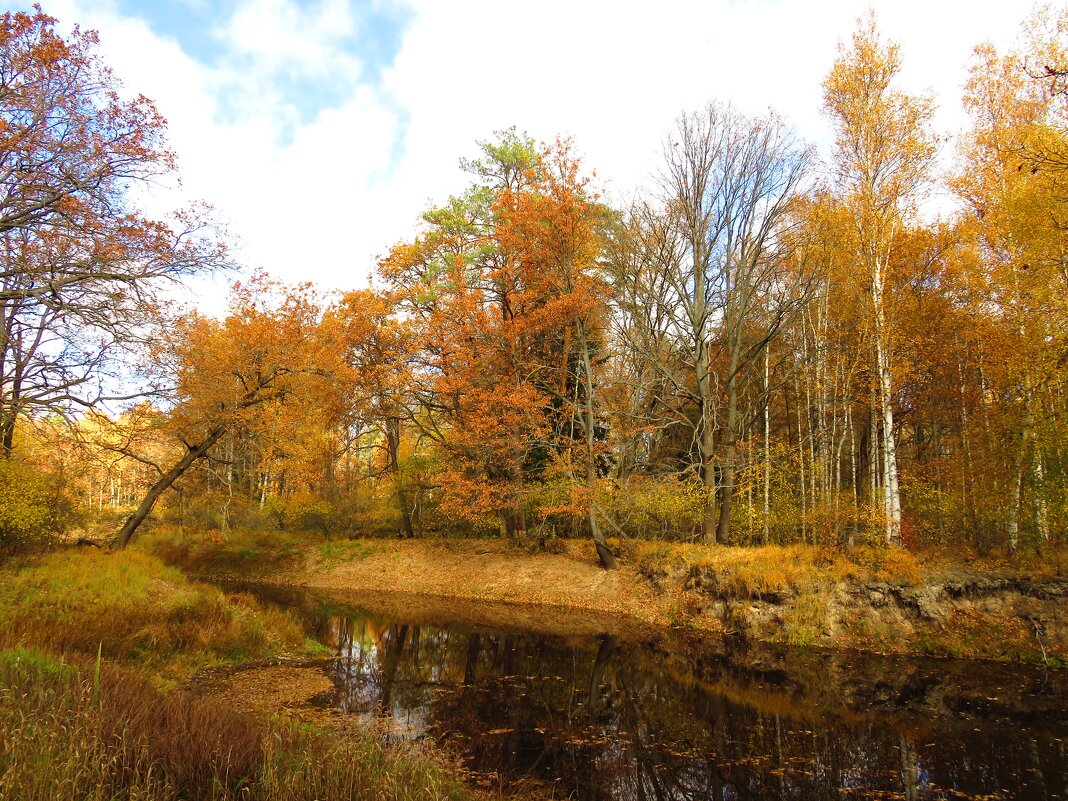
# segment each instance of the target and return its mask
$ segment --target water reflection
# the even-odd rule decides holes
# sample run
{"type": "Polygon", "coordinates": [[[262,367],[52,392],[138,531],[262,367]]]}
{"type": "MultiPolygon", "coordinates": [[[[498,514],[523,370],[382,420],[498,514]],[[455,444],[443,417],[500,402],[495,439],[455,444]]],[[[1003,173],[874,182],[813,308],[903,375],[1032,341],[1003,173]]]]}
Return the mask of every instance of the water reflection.
{"type": "MultiPolygon", "coordinates": [[[[962,671],[961,665],[797,655],[775,665],[741,664],[723,653],[681,655],[662,644],[632,642],[614,637],[570,638],[545,634],[409,623],[354,612],[346,615],[317,615],[308,620],[319,637],[336,651],[336,705],[354,714],[388,720],[395,738],[433,737],[457,750],[476,779],[507,788],[535,780],[559,798],[662,800],[675,799],[948,799],[971,798],[1066,799],[1064,678],[991,667],[989,676],[947,677],[947,670],[962,671]],[[814,664],[794,670],[789,664],[808,659],[814,664]]],[[[972,674],[988,672],[984,666],[966,666],[972,674]]]]}

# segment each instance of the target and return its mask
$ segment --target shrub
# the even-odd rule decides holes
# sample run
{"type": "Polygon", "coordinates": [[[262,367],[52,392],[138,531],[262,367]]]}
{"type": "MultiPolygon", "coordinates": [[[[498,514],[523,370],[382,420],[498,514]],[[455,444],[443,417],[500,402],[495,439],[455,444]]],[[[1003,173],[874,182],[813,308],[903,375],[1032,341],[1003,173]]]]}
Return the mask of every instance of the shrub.
{"type": "Polygon", "coordinates": [[[74,521],[75,517],[72,505],[59,488],[47,475],[24,463],[11,459],[0,459],[0,552],[15,553],[36,544],[44,543],[67,529],[74,521]]]}
{"type": "Polygon", "coordinates": [[[333,508],[332,504],[312,493],[303,492],[295,494],[286,500],[282,516],[285,529],[304,531],[318,531],[325,535],[329,534],[328,522],[333,508]]]}

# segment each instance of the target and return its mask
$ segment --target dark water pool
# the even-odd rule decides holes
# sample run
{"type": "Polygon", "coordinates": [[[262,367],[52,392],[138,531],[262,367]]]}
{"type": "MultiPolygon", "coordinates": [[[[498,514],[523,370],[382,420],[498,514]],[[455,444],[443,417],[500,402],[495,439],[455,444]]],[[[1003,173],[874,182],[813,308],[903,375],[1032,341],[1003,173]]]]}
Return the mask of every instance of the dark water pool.
{"type": "Polygon", "coordinates": [[[497,607],[464,608],[402,597],[347,599],[274,593],[269,599],[296,609],[311,633],[331,648],[335,691],[325,702],[370,719],[399,739],[431,738],[458,755],[474,782],[510,790],[534,790],[547,797],[586,799],[805,799],[1068,799],[1065,750],[1068,737],[1068,677],[1062,672],[977,663],[887,658],[751,647],[630,631],[618,621],[606,621],[600,634],[592,621],[566,614],[540,615],[497,607]]]}

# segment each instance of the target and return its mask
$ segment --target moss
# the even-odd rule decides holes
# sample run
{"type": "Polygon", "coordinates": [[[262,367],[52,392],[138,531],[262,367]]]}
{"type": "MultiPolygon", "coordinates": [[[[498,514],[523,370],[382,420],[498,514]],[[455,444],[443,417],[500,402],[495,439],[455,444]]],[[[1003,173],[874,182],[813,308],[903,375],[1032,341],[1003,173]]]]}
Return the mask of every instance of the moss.
{"type": "Polygon", "coordinates": [[[320,562],[349,562],[359,559],[363,559],[375,552],[369,544],[359,540],[331,540],[319,543],[316,549],[320,562]]]}

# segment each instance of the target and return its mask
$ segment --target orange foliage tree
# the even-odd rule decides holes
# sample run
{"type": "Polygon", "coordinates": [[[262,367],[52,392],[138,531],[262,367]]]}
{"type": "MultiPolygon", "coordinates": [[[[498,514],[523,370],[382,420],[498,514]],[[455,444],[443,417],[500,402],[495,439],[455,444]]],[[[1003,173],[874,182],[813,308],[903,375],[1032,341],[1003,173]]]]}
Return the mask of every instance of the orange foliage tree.
{"type": "Polygon", "coordinates": [[[530,483],[541,481],[551,460],[573,456],[582,478],[575,500],[583,509],[603,564],[615,565],[598,523],[595,508],[597,416],[593,367],[605,304],[604,287],[595,274],[601,211],[566,146],[560,144],[540,152],[530,142],[507,131],[499,142],[483,144],[484,159],[466,163],[480,181],[462,197],[424,217],[430,228],[413,243],[396,247],[381,269],[405,312],[418,324],[418,376],[428,422],[422,424],[443,448],[443,508],[474,523],[495,516],[504,535],[521,540],[528,526],[530,483]]]}
{"type": "Polygon", "coordinates": [[[129,199],[129,187],[173,171],[175,158],[164,142],[165,121],[146,97],[122,100],[117,80],[96,56],[97,35],[75,28],[65,40],[54,31],[56,21],[39,10],[33,14],[6,12],[0,20],[0,445],[5,456],[11,453],[15,424],[20,415],[65,412],[131,393],[111,374],[121,372],[130,347],[146,340],[146,326],[156,318],[158,292],[166,285],[198,271],[226,264],[225,253],[198,212],[179,213],[171,223],[146,218],[129,199]]]}
{"type": "Polygon", "coordinates": [[[167,468],[159,467],[159,477],[124,524],[116,539],[116,547],[125,547],[163,493],[197,461],[208,456],[210,450],[229,430],[252,424],[255,416],[267,408],[317,394],[318,384],[335,370],[336,348],[319,334],[321,309],[309,284],[289,288],[258,275],[250,283],[234,285],[229,313],[222,322],[194,314],[186,317],[160,345],[159,361],[171,364],[175,377],[173,403],[168,423],[171,435],[182,444],[182,456],[167,468]]]}

